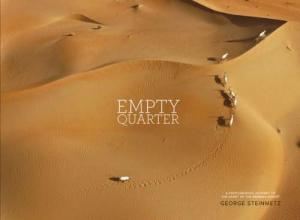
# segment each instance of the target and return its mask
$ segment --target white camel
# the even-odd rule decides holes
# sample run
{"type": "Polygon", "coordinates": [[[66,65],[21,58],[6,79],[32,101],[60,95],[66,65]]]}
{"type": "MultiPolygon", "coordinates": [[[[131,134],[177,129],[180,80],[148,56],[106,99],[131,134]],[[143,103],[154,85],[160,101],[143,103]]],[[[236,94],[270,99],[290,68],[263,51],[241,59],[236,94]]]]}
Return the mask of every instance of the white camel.
{"type": "Polygon", "coordinates": [[[266,38],[267,36],[267,31],[265,30],[261,32],[260,32],[256,39],[254,40],[257,42],[258,42],[266,38]]]}
{"type": "Polygon", "coordinates": [[[118,180],[122,182],[126,182],[130,180],[130,177],[128,176],[122,176],[118,177],[118,180]]]}
{"type": "Polygon", "coordinates": [[[229,93],[227,93],[230,99],[234,99],[236,96],[236,95],[230,88],[228,92],[229,93]]]}
{"type": "Polygon", "coordinates": [[[230,103],[231,107],[235,108],[237,105],[237,99],[235,95],[234,97],[230,99],[230,103]]]}
{"type": "Polygon", "coordinates": [[[229,58],[229,53],[227,52],[221,56],[222,57],[218,59],[218,63],[222,63],[223,61],[227,60],[228,56],[229,58]]]}
{"type": "Polygon", "coordinates": [[[231,116],[229,118],[225,118],[224,121],[224,125],[228,127],[231,127],[232,126],[234,121],[234,117],[232,113],[231,116]]]}
{"type": "Polygon", "coordinates": [[[224,87],[228,84],[228,78],[225,72],[224,75],[220,76],[222,75],[216,75],[218,82],[219,83],[224,87]]]}
{"type": "Polygon", "coordinates": [[[226,86],[228,82],[228,78],[226,74],[225,73],[221,79],[220,77],[220,80],[221,84],[225,87],[226,86]]]}

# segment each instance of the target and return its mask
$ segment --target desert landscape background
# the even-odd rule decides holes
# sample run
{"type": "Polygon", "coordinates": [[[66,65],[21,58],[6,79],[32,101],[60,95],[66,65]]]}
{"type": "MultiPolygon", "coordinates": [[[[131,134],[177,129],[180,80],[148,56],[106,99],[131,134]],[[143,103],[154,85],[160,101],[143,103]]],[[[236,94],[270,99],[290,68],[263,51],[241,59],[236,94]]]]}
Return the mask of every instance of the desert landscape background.
{"type": "Polygon", "coordinates": [[[7,220],[74,219],[150,219],[236,219],[289,220],[300,219],[300,179],[299,175],[300,159],[300,42],[300,3],[296,1],[266,0],[199,0],[195,1],[183,0],[89,0],[85,1],[55,0],[1,0],[1,218],[7,220]],[[178,109],[181,124],[172,126],[160,125],[135,125],[125,128],[116,122],[116,100],[120,98],[133,99],[181,99],[178,109]],[[229,191],[256,192],[275,192],[280,195],[281,206],[225,207],[220,205],[221,195],[229,191]],[[224,88],[215,82],[215,75],[225,73],[228,77],[228,85],[237,95],[238,99],[233,126],[229,128],[218,125],[219,116],[229,116],[232,110],[225,105],[221,92],[224,88]],[[127,175],[133,178],[128,182],[122,183],[111,181],[111,177],[127,175]],[[220,64],[215,61],[224,53],[229,53],[229,58],[220,64]],[[257,37],[265,29],[268,36],[257,42],[257,37]]]}

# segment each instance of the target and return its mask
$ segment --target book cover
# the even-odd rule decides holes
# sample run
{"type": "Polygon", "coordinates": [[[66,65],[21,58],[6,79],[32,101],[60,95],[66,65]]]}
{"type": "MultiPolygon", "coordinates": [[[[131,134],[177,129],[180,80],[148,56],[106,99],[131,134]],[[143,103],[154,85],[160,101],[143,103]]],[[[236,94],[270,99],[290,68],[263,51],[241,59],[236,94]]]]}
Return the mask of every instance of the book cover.
{"type": "Polygon", "coordinates": [[[259,220],[295,220],[300,219],[300,13],[300,3],[296,0],[103,0],[1,0],[1,219],[6,220],[259,220]]]}

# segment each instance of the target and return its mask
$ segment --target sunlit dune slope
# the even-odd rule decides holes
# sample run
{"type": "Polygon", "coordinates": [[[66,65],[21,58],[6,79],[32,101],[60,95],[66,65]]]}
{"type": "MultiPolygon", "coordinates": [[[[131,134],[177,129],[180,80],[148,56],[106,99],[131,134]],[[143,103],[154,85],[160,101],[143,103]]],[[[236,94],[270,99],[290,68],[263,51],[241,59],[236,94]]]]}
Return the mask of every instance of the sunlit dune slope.
{"type": "Polygon", "coordinates": [[[300,46],[298,41],[300,36],[300,23],[296,23],[290,22],[279,29],[253,49],[249,51],[244,55],[221,66],[220,69],[227,72],[230,76],[232,88],[238,91],[237,96],[240,96],[248,102],[277,132],[284,144],[285,160],[283,174],[280,186],[278,190],[281,196],[282,204],[280,208],[272,207],[264,219],[297,219],[300,213],[296,208],[300,205],[299,194],[299,181],[297,175],[300,164],[299,158],[300,124],[300,103],[299,105],[300,95],[299,85],[300,79],[300,71],[299,67],[300,61],[300,46]]]}
{"type": "Polygon", "coordinates": [[[159,218],[172,219],[179,216],[195,219],[200,215],[209,218],[233,218],[233,216],[245,216],[249,218],[259,218],[266,212],[267,208],[239,209],[218,209],[221,195],[228,190],[247,191],[257,191],[276,190],[280,181],[282,166],[282,143],[275,129],[241,97],[239,108],[236,113],[236,122],[234,127],[230,129],[219,126],[217,121],[220,116],[230,117],[230,110],[224,104],[224,100],[220,92],[221,87],[215,81],[213,75],[216,71],[212,66],[208,68],[158,61],[134,61],[110,66],[97,70],[68,77],[40,87],[18,92],[9,93],[3,96],[3,162],[5,166],[3,184],[5,191],[3,198],[6,204],[4,212],[7,216],[16,217],[23,216],[23,219],[37,219],[45,213],[52,213],[43,219],[55,218],[61,212],[66,218],[78,219],[87,218],[91,214],[94,218],[117,219],[124,215],[131,219],[155,219],[159,218]],[[177,110],[180,116],[180,125],[167,127],[163,125],[135,126],[123,127],[116,122],[117,98],[176,98],[183,101],[177,110]],[[126,185],[112,182],[109,177],[125,173],[133,177],[132,181],[126,185]],[[23,182],[23,187],[19,188],[18,182],[23,182]],[[38,174],[40,178],[35,178],[32,174],[38,174]],[[33,176],[27,180],[21,173],[28,177],[33,176]],[[12,195],[18,193],[18,199],[12,195]],[[17,211],[11,212],[18,205],[17,211]],[[211,213],[211,209],[219,210],[211,213]],[[84,210],[90,210],[88,215],[84,210]]]}
{"type": "Polygon", "coordinates": [[[218,11],[231,14],[240,15],[269,18],[288,21],[300,21],[300,2],[297,0],[195,0],[193,1],[212,9],[218,11]]]}

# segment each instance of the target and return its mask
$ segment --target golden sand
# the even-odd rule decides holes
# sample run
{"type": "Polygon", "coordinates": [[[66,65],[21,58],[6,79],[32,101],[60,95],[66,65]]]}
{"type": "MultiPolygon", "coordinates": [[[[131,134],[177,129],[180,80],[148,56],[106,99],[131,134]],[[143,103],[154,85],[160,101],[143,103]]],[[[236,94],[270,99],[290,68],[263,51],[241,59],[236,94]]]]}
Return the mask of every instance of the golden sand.
{"type": "MultiPolygon", "coordinates": [[[[252,10],[241,1],[190,1],[168,0],[128,1],[122,0],[72,1],[2,0],[1,5],[1,218],[6,220],[101,219],[109,220],[122,219],[142,220],[169,219],[230,219],[294,220],[300,216],[300,180],[298,176],[300,161],[300,88],[300,42],[299,3],[280,11],[281,1],[255,1],[261,10],[252,10]],[[181,100],[176,109],[180,122],[169,125],[153,123],[124,126],[117,123],[118,99],[134,100],[157,99],[181,100]],[[224,207],[220,205],[221,197],[225,192],[275,192],[280,195],[281,206],[260,205],[224,207]],[[225,86],[235,92],[238,102],[236,108],[227,107],[221,91],[225,88],[216,82],[215,74],[225,74],[229,77],[225,86]],[[231,128],[220,125],[218,118],[223,117],[228,118],[234,114],[234,122],[231,128]],[[267,38],[257,41],[257,36],[266,29],[267,38]],[[224,62],[217,62],[224,53],[230,54],[224,62]],[[130,177],[123,182],[119,177],[130,177]],[[264,15],[268,8],[271,16],[264,15]]],[[[173,112],[170,105],[166,111],[173,112]]]]}

